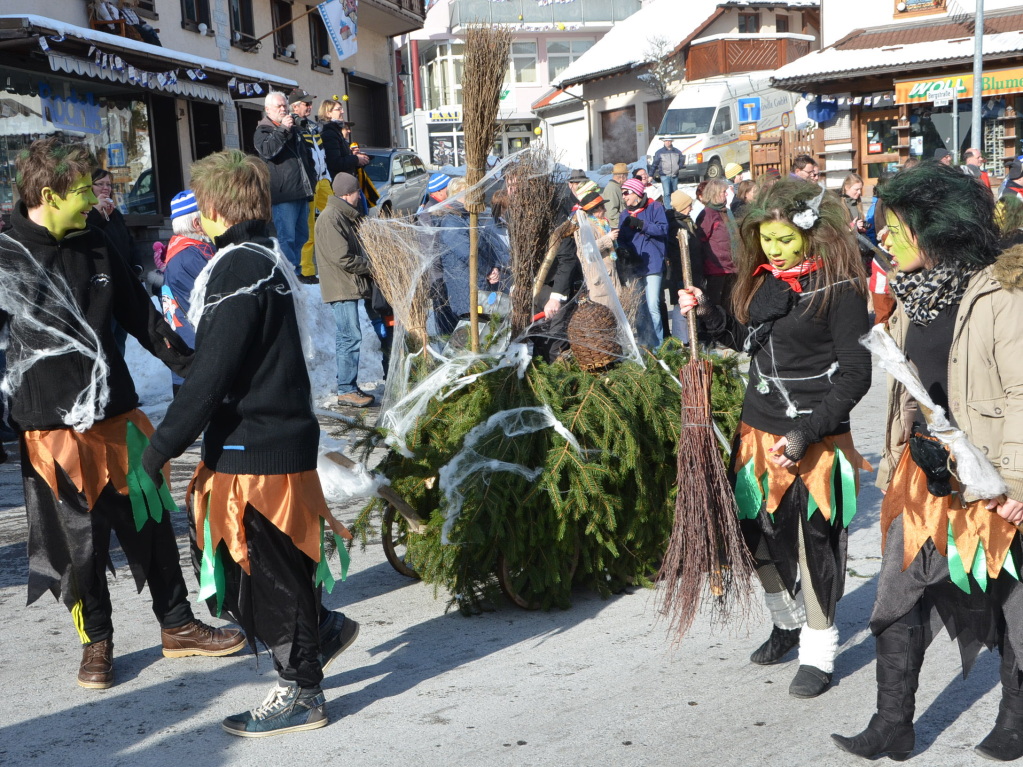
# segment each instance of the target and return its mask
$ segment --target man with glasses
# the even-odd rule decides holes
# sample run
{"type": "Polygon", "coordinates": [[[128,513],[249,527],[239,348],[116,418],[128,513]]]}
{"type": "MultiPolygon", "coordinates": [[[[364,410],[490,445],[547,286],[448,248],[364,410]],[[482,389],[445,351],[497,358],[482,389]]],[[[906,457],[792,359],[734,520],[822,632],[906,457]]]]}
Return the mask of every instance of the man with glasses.
{"type": "Polygon", "coordinates": [[[265,117],[258,123],[254,137],[254,145],[257,153],[267,165],[270,172],[271,206],[272,218],[281,249],[295,269],[297,275],[301,275],[301,251],[309,236],[308,213],[314,190],[312,179],[316,178],[316,171],[311,154],[307,149],[294,117],[290,114],[287,96],[280,92],[272,91],[265,97],[265,117]]]}
{"type": "Polygon", "coordinates": [[[191,361],[191,350],[168,326],[123,258],[100,231],[87,226],[87,216],[98,200],[93,190],[92,163],[87,146],[48,139],[36,141],[16,157],[18,201],[12,214],[12,230],[0,237],[0,330],[8,334],[6,384],[11,392],[12,421],[21,433],[22,471],[28,527],[28,604],[49,591],[69,609],[76,634],[84,647],[77,680],[86,689],[107,689],[114,683],[112,606],[106,576],[110,561],[111,531],[116,534],[139,590],[147,584],[160,629],[164,656],[228,655],[243,648],[246,638],[237,630],[214,629],[194,619],[169,513],[177,509],[167,490],[160,491],[142,469],[141,456],[154,429],[141,409],[131,375],[113,336],[114,321],[175,372],[184,375],[191,361]]]}
{"type": "Polygon", "coordinates": [[[801,180],[817,183],[819,179],[819,167],[816,161],[808,155],[803,154],[796,157],[793,161],[790,177],[801,180]]]}

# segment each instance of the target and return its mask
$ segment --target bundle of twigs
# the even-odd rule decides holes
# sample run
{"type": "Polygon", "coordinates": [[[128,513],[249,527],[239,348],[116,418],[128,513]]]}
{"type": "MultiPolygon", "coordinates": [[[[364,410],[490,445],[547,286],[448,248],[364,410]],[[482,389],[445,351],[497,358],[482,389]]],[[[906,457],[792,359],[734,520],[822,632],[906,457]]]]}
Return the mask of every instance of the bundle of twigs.
{"type": "Polygon", "coordinates": [[[428,342],[426,326],[429,305],[427,288],[428,266],[422,255],[423,246],[417,229],[406,221],[395,219],[377,219],[366,217],[359,228],[359,237],[370,261],[373,279],[394,311],[395,318],[422,347],[428,342]]]}
{"type": "Polygon", "coordinates": [[[555,199],[557,188],[551,172],[552,159],[546,149],[537,146],[523,155],[505,174],[506,185],[510,192],[511,202],[507,213],[512,281],[515,288],[512,294],[512,337],[518,337],[530,324],[533,313],[534,281],[548,249],[555,218],[555,199]]]}
{"type": "Polygon", "coordinates": [[[465,206],[470,215],[469,296],[471,349],[476,352],[479,347],[478,304],[478,273],[479,215],[484,211],[483,192],[480,183],[485,173],[486,160],[493,146],[504,73],[508,62],[512,33],[508,28],[477,25],[469,28],[464,37],[465,52],[462,86],[463,108],[463,127],[465,144],[467,193],[465,199],[465,206]]]}
{"type": "MultiPolygon", "coordinates": [[[[657,579],[665,583],[661,595],[661,610],[668,615],[670,631],[678,642],[689,629],[708,591],[713,616],[720,621],[731,617],[737,609],[743,615],[748,614],[754,572],[751,558],[741,534],[734,494],[729,484],[713,430],[711,407],[712,362],[698,356],[695,311],[688,313],[690,358],[679,374],[682,387],[682,424],[677,455],[678,489],[673,530],[657,579]]],[[[685,284],[687,288],[692,286],[691,268],[683,231],[679,235],[685,284]]]]}

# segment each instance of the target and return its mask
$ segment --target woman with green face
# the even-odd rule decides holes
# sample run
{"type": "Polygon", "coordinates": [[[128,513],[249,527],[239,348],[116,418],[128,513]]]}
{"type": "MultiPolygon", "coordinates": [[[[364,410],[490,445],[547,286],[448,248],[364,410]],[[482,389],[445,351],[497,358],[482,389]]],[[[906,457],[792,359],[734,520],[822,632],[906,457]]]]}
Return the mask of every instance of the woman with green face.
{"type": "Polygon", "coordinates": [[[986,758],[1003,761],[1023,758],[1023,689],[1018,658],[1023,650],[1023,593],[1019,581],[1023,552],[1017,525],[1023,521],[1023,335],[1020,331],[1023,301],[1023,247],[999,254],[992,196],[986,188],[954,168],[928,162],[891,178],[879,195],[887,209],[888,247],[898,271],[889,284],[900,305],[889,321],[889,332],[915,368],[932,399],[996,467],[1008,491],[997,498],[977,497],[959,484],[947,449],[928,431],[928,418],[897,382],[890,378],[886,442],[877,483],[886,492],[881,510],[883,560],[869,627],[876,638],[877,710],[865,731],[853,737],[832,736],[841,749],[865,757],[907,758],[914,748],[915,693],[924,653],[934,633],[944,625],[959,644],[965,674],[982,646],[1001,648],[1002,699],[994,729],[975,749],[986,758]]]}
{"type": "Polygon", "coordinates": [[[684,312],[695,308],[711,338],[750,355],[750,375],[731,467],[744,537],[755,560],[773,622],[772,636],[750,656],[753,663],[764,665],[778,663],[798,645],[800,666],[789,693],[804,699],[822,694],[830,685],[838,643],[834,611],[844,588],[846,529],[855,511],[859,468],[869,468],[853,447],[848,415],[870,387],[870,356],[858,341],[868,330],[865,276],[860,256],[838,200],[803,180],[782,180],[760,193],[750,204],[740,229],[738,273],[731,299],[733,315],[712,304],[697,288],[679,291],[679,308],[684,312]]]}

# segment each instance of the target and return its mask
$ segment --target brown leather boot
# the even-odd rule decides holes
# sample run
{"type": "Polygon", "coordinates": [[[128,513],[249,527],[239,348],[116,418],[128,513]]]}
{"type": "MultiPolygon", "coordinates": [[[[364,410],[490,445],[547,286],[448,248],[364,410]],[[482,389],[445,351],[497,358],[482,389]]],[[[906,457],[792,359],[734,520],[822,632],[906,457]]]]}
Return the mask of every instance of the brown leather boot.
{"type": "Polygon", "coordinates": [[[77,678],[78,684],[84,688],[91,689],[107,689],[113,685],[113,644],[112,639],[106,639],[83,646],[83,655],[77,678]]]}
{"type": "Polygon", "coordinates": [[[245,644],[245,636],[239,629],[229,628],[220,629],[211,627],[198,620],[193,620],[182,626],[170,629],[161,629],[161,636],[164,656],[172,658],[198,655],[203,656],[226,656],[243,648],[245,644]]]}

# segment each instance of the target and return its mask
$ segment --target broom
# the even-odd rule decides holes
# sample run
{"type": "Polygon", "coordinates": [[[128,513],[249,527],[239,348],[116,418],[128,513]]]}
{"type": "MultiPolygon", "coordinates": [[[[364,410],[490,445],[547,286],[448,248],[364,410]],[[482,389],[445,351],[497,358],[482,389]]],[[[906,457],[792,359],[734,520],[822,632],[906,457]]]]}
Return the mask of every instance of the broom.
{"type": "Polygon", "coordinates": [[[511,31],[505,28],[493,28],[480,26],[469,27],[464,40],[464,64],[462,84],[463,104],[463,126],[465,145],[467,191],[464,204],[470,216],[469,273],[469,310],[471,351],[477,352],[479,347],[478,284],[479,216],[484,211],[483,192],[479,185],[485,173],[486,160],[493,146],[502,82],[510,51],[511,31]]]}
{"type": "MultiPolygon", "coordinates": [[[[710,590],[714,619],[724,621],[738,608],[744,615],[748,610],[754,571],[750,555],[740,532],[737,508],[713,431],[711,407],[712,362],[699,358],[695,311],[687,313],[690,358],[679,374],[682,390],[682,421],[677,458],[678,484],[674,524],[658,577],[664,584],[661,599],[661,611],[669,617],[669,628],[678,643],[692,625],[706,589],[710,590]]],[[[678,234],[681,251],[684,282],[687,289],[693,286],[686,231],[678,234]]]]}

